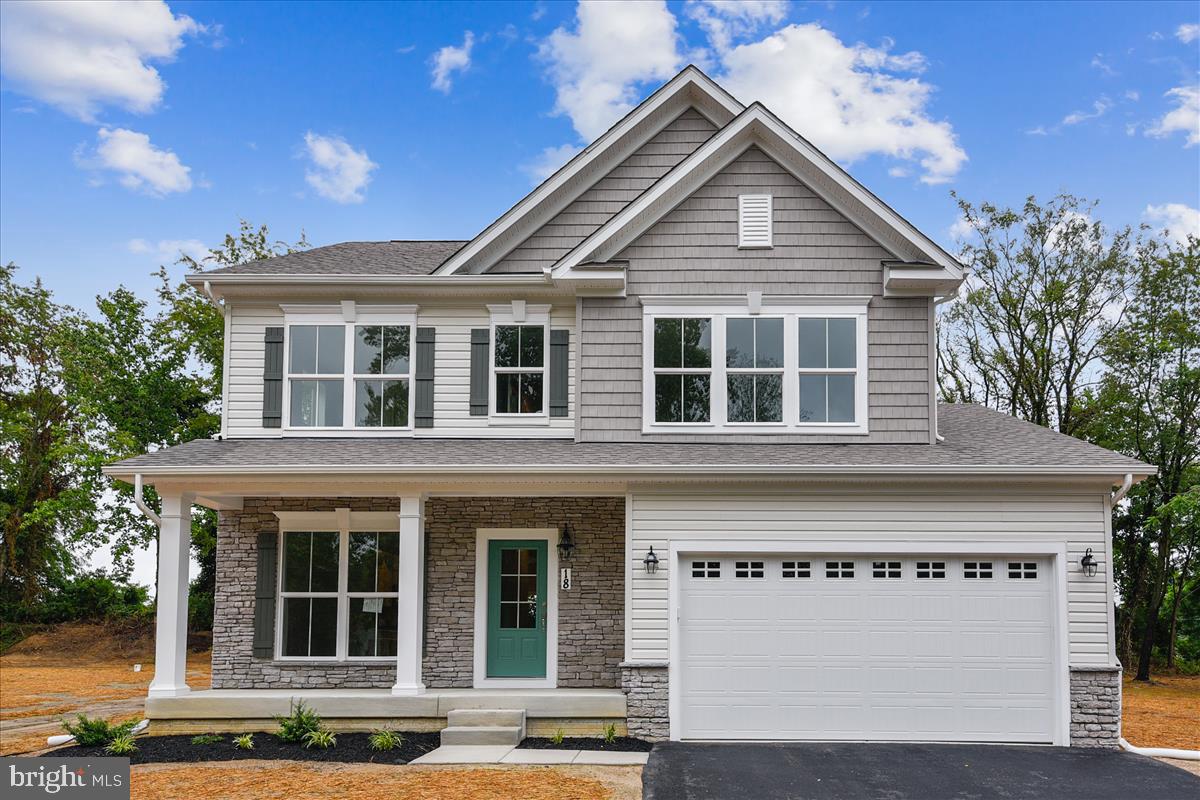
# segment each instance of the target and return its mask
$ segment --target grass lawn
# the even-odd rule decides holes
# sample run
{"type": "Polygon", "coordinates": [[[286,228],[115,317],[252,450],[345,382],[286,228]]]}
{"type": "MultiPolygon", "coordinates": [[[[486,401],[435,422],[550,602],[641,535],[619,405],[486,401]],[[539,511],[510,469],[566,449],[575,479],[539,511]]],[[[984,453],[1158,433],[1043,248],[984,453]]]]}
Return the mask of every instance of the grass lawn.
{"type": "Polygon", "coordinates": [[[1200,676],[1157,676],[1148,684],[1126,679],[1124,683],[1123,704],[1123,735],[1134,746],[1191,749],[1200,749],[1200,676]]]}

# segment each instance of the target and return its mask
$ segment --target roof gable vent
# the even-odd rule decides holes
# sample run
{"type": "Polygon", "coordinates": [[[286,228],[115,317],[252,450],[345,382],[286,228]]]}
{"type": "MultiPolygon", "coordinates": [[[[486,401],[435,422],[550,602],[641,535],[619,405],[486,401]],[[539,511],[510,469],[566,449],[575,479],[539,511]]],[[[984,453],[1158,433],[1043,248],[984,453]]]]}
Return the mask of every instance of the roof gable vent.
{"type": "Polygon", "coordinates": [[[739,235],[738,244],[739,248],[772,248],[772,196],[767,194],[744,194],[738,196],[738,227],[739,235]]]}

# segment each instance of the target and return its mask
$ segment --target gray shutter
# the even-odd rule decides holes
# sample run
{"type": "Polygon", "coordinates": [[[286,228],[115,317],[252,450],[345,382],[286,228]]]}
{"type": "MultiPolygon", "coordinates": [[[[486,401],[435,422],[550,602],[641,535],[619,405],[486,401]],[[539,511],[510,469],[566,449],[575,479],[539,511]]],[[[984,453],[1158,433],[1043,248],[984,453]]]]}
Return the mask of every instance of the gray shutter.
{"type": "Polygon", "coordinates": [[[489,407],[489,354],[490,332],[489,328],[471,329],[470,388],[470,416],[487,416],[489,407]]]}
{"type": "Polygon", "coordinates": [[[549,388],[549,416],[554,417],[568,417],[568,382],[569,360],[569,331],[564,329],[552,329],[550,333],[549,388]]]}
{"type": "Polygon", "coordinates": [[[257,539],[257,567],[255,596],[253,654],[254,658],[271,659],[274,655],[276,604],[276,583],[278,535],[273,532],[259,532],[257,539]]]}
{"type": "Polygon", "coordinates": [[[262,421],[263,428],[281,428],[282,410],[284,327],[266,327],[265,332],[265,340],[262,421]]]}
{"type": "Polygon", "coordinates": [[[435,327],[419,327],[416,331],[415,366],[415,399],[414,426],[418,428],[432,428],[434,423],[434,373],[435,351],[435,327]]]}

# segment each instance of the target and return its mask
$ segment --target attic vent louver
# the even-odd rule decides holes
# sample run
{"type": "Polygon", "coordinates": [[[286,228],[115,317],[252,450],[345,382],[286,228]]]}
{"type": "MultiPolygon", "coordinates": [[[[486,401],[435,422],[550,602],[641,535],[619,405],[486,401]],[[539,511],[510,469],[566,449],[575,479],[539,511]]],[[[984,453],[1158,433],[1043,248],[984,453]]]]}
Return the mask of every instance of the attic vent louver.
{"type": "Polygon", "coordinates": [[[739,238],[738,247],[743,248],[772,248],[772,195],[747,195],[738,196],[739,224],[739,238]]]}

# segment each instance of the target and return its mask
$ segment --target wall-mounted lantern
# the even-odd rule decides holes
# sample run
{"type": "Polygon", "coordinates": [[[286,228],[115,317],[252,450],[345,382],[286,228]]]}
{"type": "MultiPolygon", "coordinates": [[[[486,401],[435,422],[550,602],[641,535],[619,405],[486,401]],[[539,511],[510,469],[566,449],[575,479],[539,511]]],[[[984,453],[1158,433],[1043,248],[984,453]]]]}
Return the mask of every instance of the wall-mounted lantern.
{"type": "Polygon", "coordinates": [[[1092,548],[1088,547],[1081,559],[1080,564],[1081,571],[1088,577],[1093,577],[1097,574],[1098,568],[1098,564],[1093,555],[1092,548]]]}
{"type": "Polygon", "coordinates": [[[648,574],[654,574],[657,570],[659,561],[658,557],[651,546],[643,561],[645,569],[648,574]]]}
{"type": "Polygon", "coordinates": [[[576,546],[573,536],[571,528],[569,523],[564,523],[560,535],[557,547],[560,559],[569,561],[576,546]]]}

